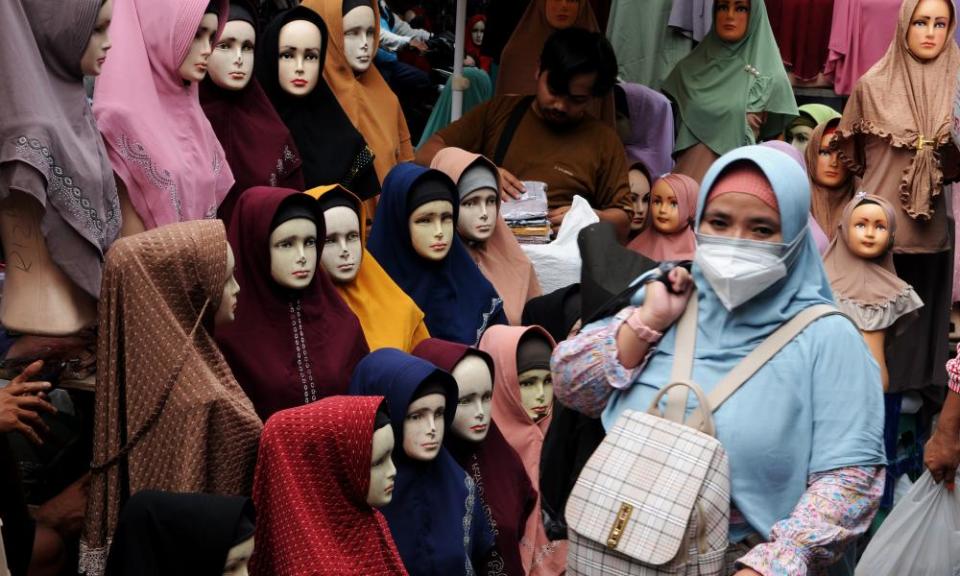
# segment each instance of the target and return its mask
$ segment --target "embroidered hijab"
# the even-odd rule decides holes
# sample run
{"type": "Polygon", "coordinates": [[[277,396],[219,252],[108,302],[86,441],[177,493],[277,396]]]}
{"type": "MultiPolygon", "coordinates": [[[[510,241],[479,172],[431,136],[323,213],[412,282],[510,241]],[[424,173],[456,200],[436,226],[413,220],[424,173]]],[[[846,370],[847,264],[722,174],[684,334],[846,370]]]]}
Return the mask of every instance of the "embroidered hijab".
{"type": "MultiPolygon", "coordinates": [[[[110,31],[113,47],[96,82],[96,96],[93,109],[115,173],[123,182],[132,204],[147,229],[171,223],[215,217],[217,209],[235,182],[223,149],[200,105],[197,83],[185,83],[177,70],[187,55],[208,4],[208,0],[127,0],[116,2],[110,31]]],[[[218,14],[228,14],[228,0],[218,0],[218,14]]],[[[227,19],[218,18],[218,39],[227,19]]]]}
{"type": "Polygon", "coordinates": [[[278,211],[291,202],[301,202],[309,210],[314,210],[318,241],[325,237],[323,216],[315,200],[295,190],[260,187],[247,191],[238,202],[228,236],[237,259],[236,278],[241,287],[235,322],[217,329],[217,340],[238,380],[264,420],[278,410],[312,402],[324,397],[345,393],[354,367],[368,350],[359,321],[342,299],[317,259],[317,270],[310,285],[299,291],[280,286],[271,276],[270,238],[273,220],[278,211]]]}
{"type": "Polygon", "coordinates": [[[251,564],[251,575],[298,576],[308,574],[316,576],[390,576],[407,574],[384,516],[367,503],[371,472],[372,447],[376,414],[383,401],[381,396],[332,396],[305,406],[280,411],[268,420],[261,439],[253,496],[258,515],[254,554],[251,564]]]}
{"type": "Polygon", "coordinates": [[[677,204],[677,214],[682,228],[668,235],[661,232],[654,226],[652,220],[657,217],[651,196],[651,204],[647,215],[648,223],[644,229],[627,247],[655,261],[688,260],[693,258],[696,242],[692,224],[697,208],[696,203],[700,186],[694,179],[682,174],[666,174],[661,179],[674,193],[677,204]]]}

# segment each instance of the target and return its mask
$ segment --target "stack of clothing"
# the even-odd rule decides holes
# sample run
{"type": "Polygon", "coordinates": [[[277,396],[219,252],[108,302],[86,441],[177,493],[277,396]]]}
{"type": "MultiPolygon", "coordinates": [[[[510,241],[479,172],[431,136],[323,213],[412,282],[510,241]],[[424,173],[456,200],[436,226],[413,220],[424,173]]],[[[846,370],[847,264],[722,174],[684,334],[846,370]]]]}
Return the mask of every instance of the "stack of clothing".
{"type": "Polygon", "coordinates": [[[548,212],[546,189],[546,183],[529,181],[524,183],[526,191],[519,199],[502,203],[501,213],[507,225],[516,237],[519,244],[548,244],[551,239],[551,227],[547,218],[548,212]]]}

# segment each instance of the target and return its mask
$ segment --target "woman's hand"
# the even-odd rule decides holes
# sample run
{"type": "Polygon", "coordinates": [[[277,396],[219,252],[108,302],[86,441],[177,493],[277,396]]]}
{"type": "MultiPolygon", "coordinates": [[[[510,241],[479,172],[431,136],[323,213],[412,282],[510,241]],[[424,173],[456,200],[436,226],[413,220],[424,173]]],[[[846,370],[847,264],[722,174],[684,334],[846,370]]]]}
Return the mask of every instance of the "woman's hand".
{"type": "Polygon", "coordinates": [[[748,125],[753,132],[756,139],[759,138],[760,130],[763,124],[766,122],[767,116],[767,112],[748,112],[746,115],[748,125]]]}
{"type": "Polygon", "coordinates": [[[682,267],[676,267],[669,274],[667,279],[670,283],[673,291],[668,290],[666,285],[662,282],[651,282],[645,285],[646,295],[641,311],[644,323],[650,328],[659,332],[663,332],[675,323],[683,313],[691,296],[693,284],[692,276],[688,270],[682,267]]]}
{"type": "Polygon", "coordinates": [[[47,382],[29,382],[30,379],[40,371],[43,365],[42,360],[38,360],[26,367],[22,373],[11,381],[8,386],[0,390],[0,432],[19,431],[36,444],[43,444],[39,433],[47,431],[47,427],[41,419],[40,412],[56,413],[55,407],[44,399],[43,393],[52,386],[47,382]]]}

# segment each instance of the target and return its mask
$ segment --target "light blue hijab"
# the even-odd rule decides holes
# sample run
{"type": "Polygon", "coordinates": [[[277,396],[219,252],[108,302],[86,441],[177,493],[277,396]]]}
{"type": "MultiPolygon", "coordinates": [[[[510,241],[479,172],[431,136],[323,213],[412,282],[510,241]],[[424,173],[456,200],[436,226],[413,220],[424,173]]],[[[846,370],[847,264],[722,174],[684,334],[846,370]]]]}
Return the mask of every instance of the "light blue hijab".
{"type": "MultiPolygon", "coordinates": [[[[715,413],[716,432],[730,459],[732,500],[754,530],[768,538],[773,524],[789,516],[807,487],[808,475],[853,466],[878,466],[886,463],[883,445],[884,407],[879,369],[857,328],[848,319],[834,315],[815,322],[763,367],[715,413]]],[[[698,293],[699,318],[692,379],[709,394],[717,382],[772,332],[803,309],[818,304],[833,304],[832,293],[814,241],[807,227],[810,198],[808,179],[796,162],[780,152],[760,146],[748,146],[731,151],[717,160],[706,174],[699,197],[696,226],[700,224],[708,192],[722,172],[734,162],[746,160],[761,168],[773,187],[780,208],[783,243],[803,242],[785,278],[730,313],[725,309],[696,265],[692,270],[698,293]]],[[[630,387],[614,393],[602,417],[608,430],[624,410],[646,410],[657,390],[669,383],[677,330],[671,327],[630,387]]],[[[697,403],[691,394],[688,414],[697,403]]],[[[730,534],[734,542],[747,534],[730,534]]]]}

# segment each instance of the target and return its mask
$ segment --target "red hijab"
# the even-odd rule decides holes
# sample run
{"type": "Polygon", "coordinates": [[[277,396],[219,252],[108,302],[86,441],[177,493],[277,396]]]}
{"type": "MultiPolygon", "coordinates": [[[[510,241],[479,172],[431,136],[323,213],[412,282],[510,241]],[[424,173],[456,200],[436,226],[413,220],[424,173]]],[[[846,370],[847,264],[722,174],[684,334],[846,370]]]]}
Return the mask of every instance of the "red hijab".
{"type": "MultiPolygon", "coordinates": [[[[470,442],[462,439],[451,430],[445,434],[444,443],[455,460],[474,480],[482,497],[487,515],[495,534],[495,552],[479,574],[524,574],[519,545],[529,516],[536,504],[537,494],[519,456],[502,435],[495,422],[491,421],[487,436],[482,442],[470,442]]],[[[495,373],[493,359],[486,352],[460,344],[430,337],[422,342],[413,350],[413,355],[425,359],[444,371],[452,372],[456,365],[469,354],[476,355],[485,361],[489,368],[492,380],[495,373]]]]}
{"type": "Polygon", "coordinates": [[[369,488],[374,424],[377,411],[384,399],[380,396],[335,396],[304,406],[281,411],[269,419],[262,436],[253,494],[257,515],[254,555],[251,562],[251,574],[267,576],[324,576],[407,575],[384,516],[365,502],[369,488]]]}
{"type": "Polygon", "coordinates": [[[256,187],[245,192],[238,200],[228,235],[237,262],[235,276],[241,287],[235,321],[217,330],[217,340],[235,376],[252,401],[259,415],[265,420],[274,412],[346,392],[354,367],[369,351],[358,319],[346,304],[320,265],[319,254],[325,234],[324,217],[315,199],[294,190],[280,188],[256,187]],[[317,271],[311,284],[303,290],[293,291],[280,286],[271,278],[269,242],[272,220],[284,201],[299,194],[315,210],[318,244],[317,271]]]}
{"type": "Polygon", "coordinates": [[[483,14],[477,14],[468,19],[466,25],[465,54],[473,58],[477,67],[489,73],[493,59],[489,56],[482,55],[482,47],[474,43],[472,33],[473,28],[479,22],[483,22],[486,27],[487,17],[483,14]]]}

